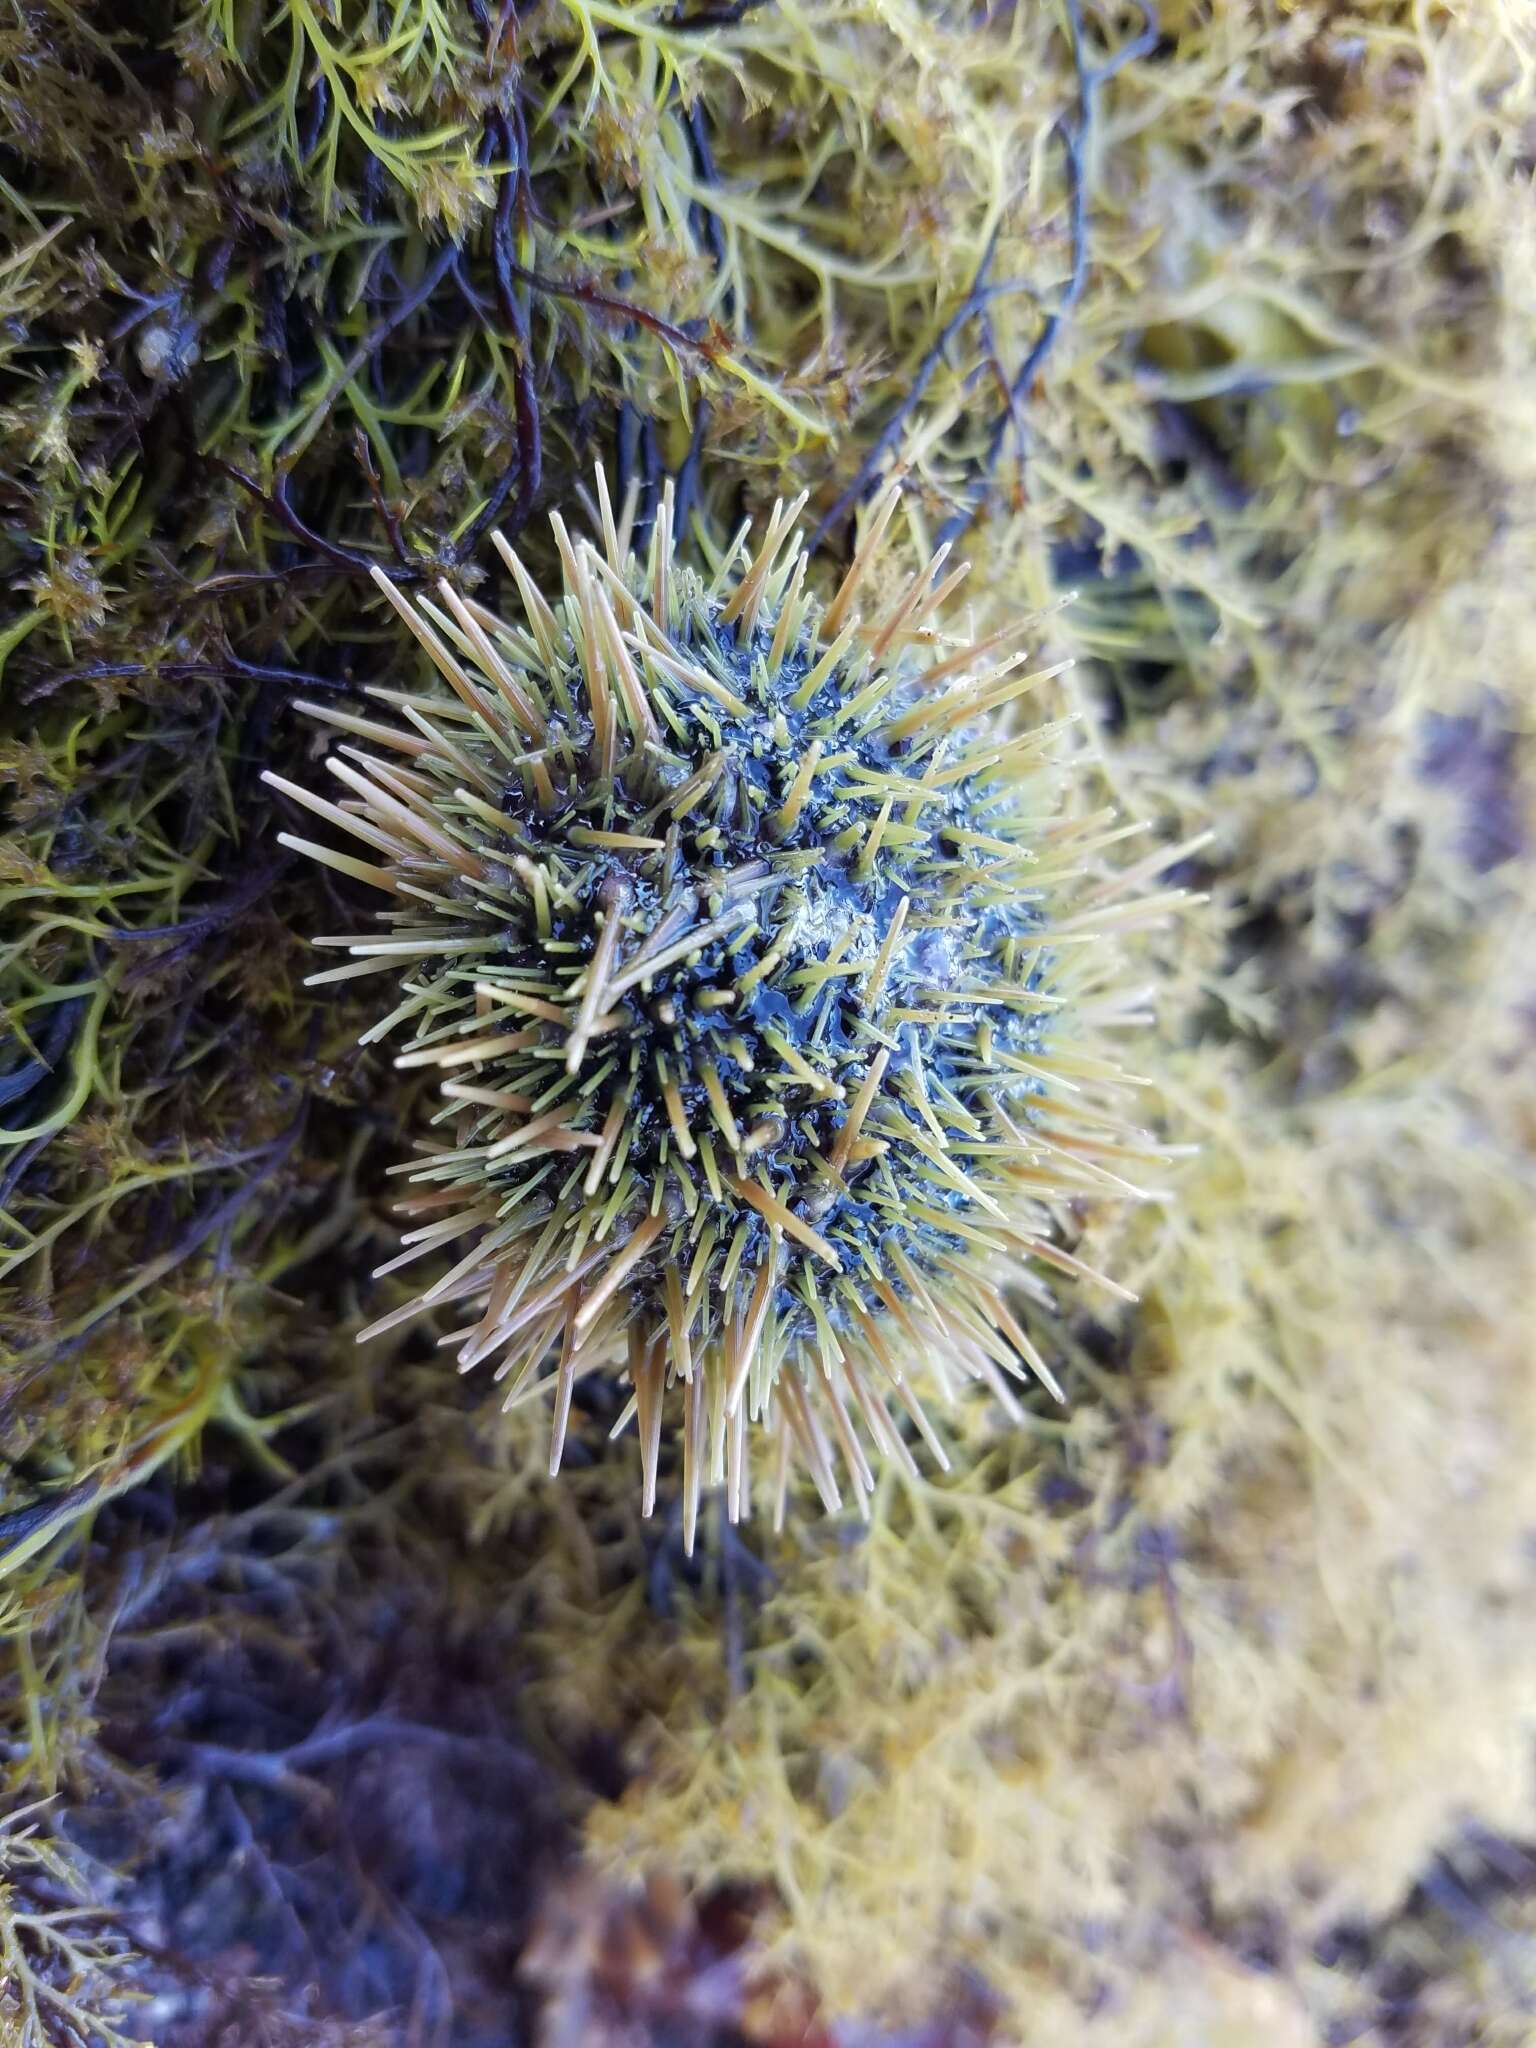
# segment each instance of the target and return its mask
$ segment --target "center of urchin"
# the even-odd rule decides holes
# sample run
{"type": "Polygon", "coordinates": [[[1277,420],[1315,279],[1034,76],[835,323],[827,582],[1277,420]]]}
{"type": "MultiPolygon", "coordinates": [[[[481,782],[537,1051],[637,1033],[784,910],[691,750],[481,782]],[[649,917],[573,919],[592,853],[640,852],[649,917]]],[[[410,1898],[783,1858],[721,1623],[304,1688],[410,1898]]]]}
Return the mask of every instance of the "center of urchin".
{"type": "Polygon", "coordinates": [[[471,1239],[441,1278],[386,1323],[434,1303],[472,1303],[460,1364],[496,1357],[515,1394],[553,1359],[557,1461],[575,1377],[613,1362],[629,1376],[651,1506],[664,1401],[680,1397],[688,1531],[706,1473],[739,1512],[749,1499],[747,1420],[771,1424],[782,1476],[798,1460],[833,1504],[840,1458],[862,1503],[873,1482],[866,1448],[910,1463],[906,1423],[939,1449],[905,1371],[918,1358],[941,1386],[977,1377],[1011,1404],[1004,1375],[1049,1377],[1006,1302],[996,1263],[1051,1252],[1051,1197],[1081,1187],[1071,1148],[1091,1149],[1094,1111],[1065,1133],[1052,1126],[1065,927],[1050,896],[1061,872],[1048,732],[1013,732],[1004,709],[1042,677],[977,647],[938,656],[931,621],[951,585],[926,565],[872,624],[854,611],[893,490],[842,587],[825,610],[804,594],[805,557],[790,542],[800,504],[777,508],[757,553],[706,581],[673,562],[667,499],[643,561],[631,553],[602,498],[606,551],[574,544],[555,520],[565,588],[552,606],[498,538],[525,612],[516,627],[440,583],[441,605],[382,587],[451,687],[450,698],[381,690],[399,725],[321,713],[355,740],[328,763],[351,797],[343,807],[281,785],[365,842],[383,863],[307,848],[392,897],[380,935],[336,940],[357,958],[319,981],[397,967],[400,1000],[379,1027],[412,1031],[399,1065],[440,1070],[443,1102],[411,1196],[405,1261],[471,1239]]]}

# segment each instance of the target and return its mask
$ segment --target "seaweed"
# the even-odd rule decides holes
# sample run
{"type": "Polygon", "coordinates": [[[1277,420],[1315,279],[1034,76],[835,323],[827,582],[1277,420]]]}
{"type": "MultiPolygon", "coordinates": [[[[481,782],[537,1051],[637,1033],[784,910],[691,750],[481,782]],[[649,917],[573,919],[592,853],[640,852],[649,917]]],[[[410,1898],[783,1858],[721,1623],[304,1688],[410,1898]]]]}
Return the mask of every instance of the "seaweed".
{"type": "MultiPolygon", "coordinates": [[[[550,1762],[586,1861],[568,1896],[589,1904],[672,1871],[688,1890],[673,1954],[704,1955],[722,1889],[749,1924],[728,1966],[912,2028],[939,2009],[1007,2039],[1315,2039],[1362,2025],[1440,2040],[1528,2032],[1529,1629],[1530,755],[1530,49],[1518,7],[1163,5],[1152,46],[1141,9],[794,0],[773,7],[220,5],[10,9],[1,38],[0,549],[16,608],[5,626],[4,1245],[4,1781],[16,1805],[55,1789],[72,1830],[122,1786],[92,1719],[107,1684],[124,1730],[152,1723],[175,1679],[112,1638],[112,1604],[165,1546],[304,1477],[338,1403],[413,1421],[353,1501],[440,1600],[515,1617],[516,1741],[550,1762]],[[834,585],[860,499],[898,468],[904,497],[873,592],[886,602],[962,518],[978,636],[1076,590],[1049,628],[1074,787],[1188,852],[1168,879],[1210,900],[1129,949],[1155,1005],[1142,1113],[1173,1158],[1140,1213],[1074,1205],[1070,1250],[1139,1294],[1111,1312],[1062,1287],[1063,1412],[964,1409],[934,1425],[955,1470],[882,1475],[868,1523],[716,1526],[690,1562],[673,1502],[641,1528],[610,1389],[577,1389],[558,1490],[540,1429],[445,1376],[432,1319],[359,1360],[352,1334],[394,1305],[368,1275],[394,1248],[382,1192],[421,1098],[353,1042],[368,1007],[304,987],[304,932],[346,928],[343,893],[279,849],[259,772],[306,784],[313,754],[296,698],[350,712],[365,685],[420,677],[366,572],[471,579],[491,525],[516,529],[536,581],[556,575],[535,513],[581,496],[601,457],[647,536],[670,477],[683,547],[712,572],[740,520],[807,489],[834,585]]],[[[591,1980],[551,1936],[545,1992],[589,2016],[591,1980]]],[[[239,1575],[208,1580],[207,1640],[241,1627],[239,1575]]],[[[256,1992],[227,1969],[211,2005],[257,2039],[256,1992]]],[[[204,1731],[233,1749],[307,1741],[306,1728],[204,1731]]],[[[189,1760],[147,1751],[133,1778],[157,1798],[189,1760]]]]}

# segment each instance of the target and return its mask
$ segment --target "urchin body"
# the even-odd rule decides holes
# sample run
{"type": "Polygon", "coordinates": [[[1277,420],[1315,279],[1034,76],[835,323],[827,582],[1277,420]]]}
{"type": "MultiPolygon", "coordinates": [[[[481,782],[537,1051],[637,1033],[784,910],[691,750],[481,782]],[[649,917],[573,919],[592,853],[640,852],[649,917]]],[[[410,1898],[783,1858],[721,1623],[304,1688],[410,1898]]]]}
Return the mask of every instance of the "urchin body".
{"type": "Polygon", "coordinates": [[[369,1035],[410,1031],[400,1064],[440,1069],[444,1104],[412,1178],[405,1262],[453,1247],[449,1269],[385,1325],[437,1303],[467,1302],[474,1319],[455,1336],[461,1367],[492,1359],[518,1395],[544,1365],[555,1392],[555,1465],[576,1377],[603,1368],[628,1374],[641,1443],[646,1511],[654,1502],[664,1408],[680,1408],[685,1519],[690,1540],[701,1484],[724,1483],[733,1515],[749,1504],[751,1423],[772,1432],[779,1508],[796,1462],[835,1506],[840,1463],[862,1505],[882,1456],[911,1464],[908,1424],[943,1458],[911,1377],[952,1389],[976,1378],[1012,1407],[1009,1376],[1051,1378],[1003,1293],[1032,1280],[1020,1254],[1071,1267],[1052,1239],[1056,1203],[1113,1179],[1092,1156],[1113,1131],[1114,1068],[1058,1044],[1085,1004],[1085,926],[1063,896],[1100,824],[1062,820],[1051,726],[1019,731],[1008,707],[1047,677],[986,644],[947,653],[932,624],[951,586],[928,563],[871,625],[853,609],[897,493],[883,498],[845,583],[825,609],[806,596],[793,507],[778,508],[755,555],[737,543],[712,581],[675,564],[665,503],[642,561],[602,500],[605,549],[573,543],[556,520],[565,589],[551,605],[501,542],[526,618],[515,627],[451,590],[417,607],[378,579],[453,691],[438,698],[381,690],[399,725],[318,712],[353,738],[328,763],[350,794],[342,807],[282,784],[373,849],[368,861],[290,840],[390,895],[377,935],[329,940],[357,957],[318,981],[393,969],[399,1000],[369,1035]]]}

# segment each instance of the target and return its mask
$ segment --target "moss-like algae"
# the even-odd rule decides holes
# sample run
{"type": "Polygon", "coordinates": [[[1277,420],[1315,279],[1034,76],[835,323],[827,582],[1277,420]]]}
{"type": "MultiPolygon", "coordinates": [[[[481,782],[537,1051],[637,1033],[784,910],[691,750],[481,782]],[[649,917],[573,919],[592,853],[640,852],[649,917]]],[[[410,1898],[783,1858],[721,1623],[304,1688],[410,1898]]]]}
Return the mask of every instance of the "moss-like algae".
{"type": "Polygon", "coordinates": [[[1524,1909],[1497,1906],[1467,1943],[1398,1908],[1465,1816],[1529,1830],[1528,1302],[1531,444],[1528,26],[1517,8],[1164,6],[1153,49],[1136,11],[802,6],[673,10],[569,3],[527,12],[349,7],[13,10],[1,38],[6,571],[7,971],[7,1484],[9,1794],[99,1788],[122,1763],[91,1727],[104,1663],[131,1720],[133,1649],[110,1658],[111,1619],[143,1534],[100,1501],[202,1448],[249,1489],[317,1456],[309,1399],[415,1415],[383,1507],[421,1532],[471,1629],[486,1570],[524,1622],[521,1712],[554,1746],[597,1721],[630,1741],[631,1784],[588,1822],[599,1858],[766,1884],[759,1937],[843,2004],[952,2005],[950,1971],[977,1968],[1007,2003],[1000,2039],[1321,2040],[1332,2026],[1388,2024],[1397,1949],[1413,1948],[1429,2039],[1519,2031],[1524,1909]],[[1204,919],[1143,943],[1167,1124],[1200,1148],[1161,1212],[1092,1221],[1080,1250],[1140,1288],[1141,1307],[1114,1324],[1069,1300],[1068,1417],[966,1426],[962,1477],[884,1480],[862,1546],[802,1528],[768,1561],[723,1543],[699,1585],[637,1528],[600,1406],[579,1414],[561,1494],[546,1491],[537,1439],[439,1395],[435,1363],[397,1344],[358,1380],[343,1353],[375,1299],[358,1277],[389,1242],[373,1178],[416,1106],[347,1045],[362,1012],[302,995],[299,933],[336,924],[322,891],[275,859],[255,773],[308,771],[291,697],[345,692],[399,658],[365,568],[467,562],[476,528],[575,489],[590,449],[651,485],[667,469],[706,537],[806,484],[835,557],[856,495],[899,455],[912,481],[888,572],[895,582],[953,524],[1000,613],[1082,587],[1057,626],[1089,772],[1170,839],[1219,832],[1187,879],[1214,897],[1204,919]]]}

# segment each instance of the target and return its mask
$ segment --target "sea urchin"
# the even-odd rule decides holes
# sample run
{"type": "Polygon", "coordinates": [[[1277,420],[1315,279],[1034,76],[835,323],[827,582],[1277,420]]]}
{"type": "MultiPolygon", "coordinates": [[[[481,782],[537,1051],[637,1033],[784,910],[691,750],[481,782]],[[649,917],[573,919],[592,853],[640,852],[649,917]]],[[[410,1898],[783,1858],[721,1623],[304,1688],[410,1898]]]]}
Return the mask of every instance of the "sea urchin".
{"type": "Polygon", "coordinates": [[[633,500],[616,523],[600,476],[601,549],[552,522],[564,587],[552,604],[498,535],[524,614],[515,626],[441,580],[439,605],[376,579],[453,694],[375,689],[398,723],[305,706],[347,738],[326,764],[348,794],[338,805],[273,775],[268,780],[366,845],[369,861],[284,835],[284,841],[387,894],[381,931],[316,941],[355,956],[315,982],[392,972],[400,1000],[365,1036],[411,1031],[397,1065],[438,1069],[444,1103],[410,1173],[406,1249],[381,1272],[468,1241],[445,1273],[365,1336],[436,1304],[463,1302],[472,1320],[449,1337],[463,1369],[493,1357],[516,1397],[547,1363],[558,1466],[575,1379],[598,1369],[628,1375],[649,1513],[656,1493],[663,1409],[680,1408],[685,1538],[691,1543],[701,1484],[723,1484],[733,1517],[749,1505],[751,1423],[772,1439],[778,1516],[792,1467],[804,1464],[829,1509],[839,1504],[839,1462],[862,1508],[880,1456],[912,1465],[911,1435],[947,1461],[911,1381],[914,1369],[945,1395],[974,1378],[1016,1413],[1010,1379],[1057,1384],[1007,1298],[1011,1290],[1048,1300],[1037,1265],[1083,1271],[1057,1240],[1065,1201],[1130,1188],[1105,1159],[1128,1152],[1116,1108],[1127,1086],[1114,1062],[1071,1048],[1083,1021],[1130,1022],[1139,1006],[1105,979],[1129,881],[1096,867],[1114,820],[1061,814],[1057,722],[1020,729],[1013,708],[1050,676],[993,639],[951,647],[935,622],[961,571],[928,562],[869,620],[855,609],[900,492],[888,487],[830,604],[809,595],[794,505],[778,505],[754,553],[744,527],[711,579],[676,562],[665,495],[642,559],[630,550],[633,500]]]}

